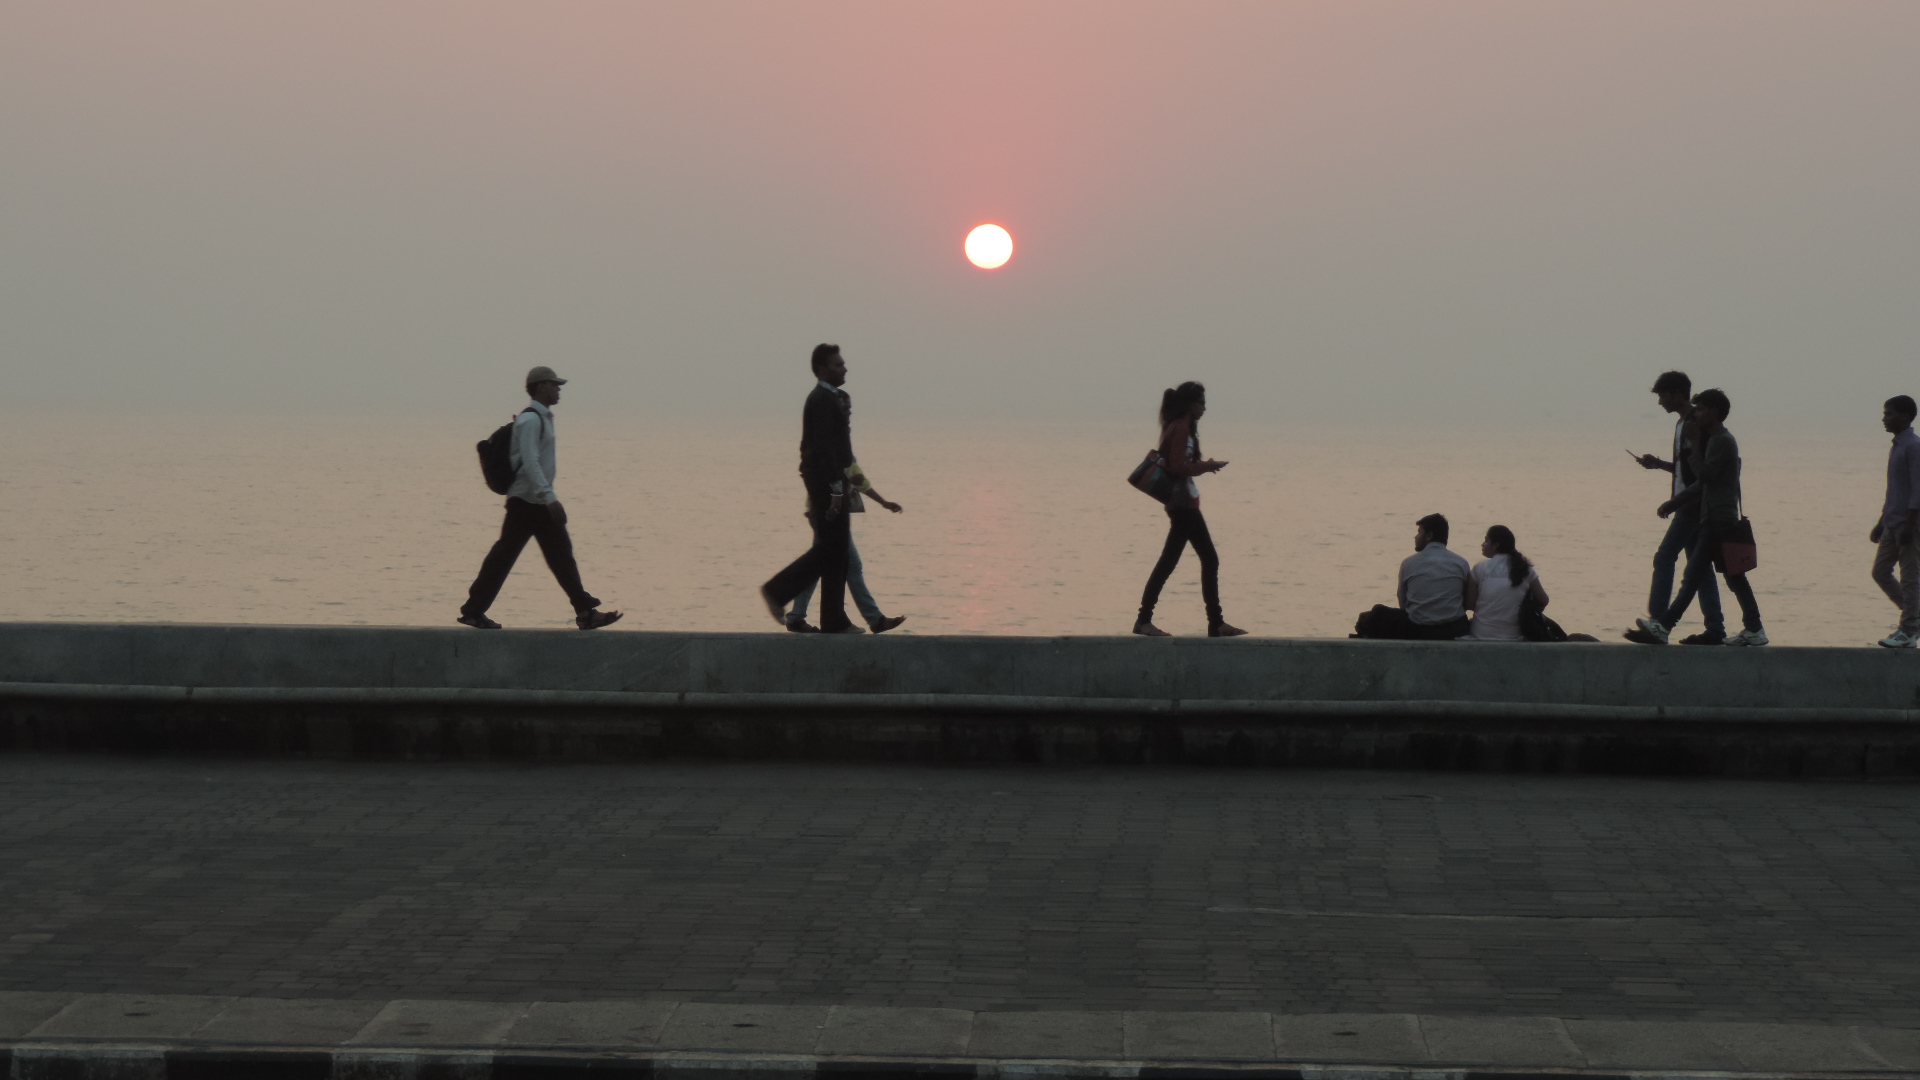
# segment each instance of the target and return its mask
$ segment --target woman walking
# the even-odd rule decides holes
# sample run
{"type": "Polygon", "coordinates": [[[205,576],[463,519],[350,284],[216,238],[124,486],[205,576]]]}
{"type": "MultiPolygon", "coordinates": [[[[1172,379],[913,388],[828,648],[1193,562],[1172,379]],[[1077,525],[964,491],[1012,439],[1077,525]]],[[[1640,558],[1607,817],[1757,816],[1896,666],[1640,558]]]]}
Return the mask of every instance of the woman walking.
{"type": "Polygon", "coordinates": [[[1199,506],[1199,496],[1194,477],[1220,471],[1228,462],[1201,458],[1197,430],[1199,420],[1206,410],[1205,387],[1190,380],[1164,392],[1159,416],[1162,428],[1159,446],[1165,472],[1183,480],[1165,504],[1170,526],[1163,550],[1146,585],[1133,634],[1158,638],[1171,635],[1152,624],[1152,615],[1163,586],[1189,543],[1201,562],[1202,588],[1210,637],[1240,636],[1248,633],[1224,622],[1218,587],[1218,557],[1199,506]]]}

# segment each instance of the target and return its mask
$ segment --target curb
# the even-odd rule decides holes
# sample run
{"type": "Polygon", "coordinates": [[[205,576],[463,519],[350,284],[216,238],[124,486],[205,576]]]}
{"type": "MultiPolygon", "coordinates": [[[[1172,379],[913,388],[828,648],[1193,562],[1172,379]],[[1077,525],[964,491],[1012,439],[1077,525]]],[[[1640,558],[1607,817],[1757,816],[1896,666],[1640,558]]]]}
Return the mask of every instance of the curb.
{"type": "Polygon", "coordinates": [[[1686,722],[1709,724],[1837,724],[1920,725],[1920,709],[1840,707],[1833,708],[1588,705],[1552,702],[1391,699],[1381,700],[1113,698],[951,693],[832,693],[672,692],[440,687],[275,687],[113,684],[0,681],[0,700],[259,705],[357,705],[719,711],[775,710],[1135,715],[1176,716],[1252,716],[1282,718],[1587,721],[1635,723],[1686,722]]]}
{"type": "Polygon", "coordinates": [[[655,1080],[1000,1080],[1069,1080],[1083,1077],[1104,1080],[1707,1080],[1714,1077],[1747,1080],[1858,1080],[1865,1077],[1912,1080],[1920,1074],[1896,1070],[1787,1071],[1781,1072],[1598,1069],[1567,1067],[1435,1066],[1287,1063],[1077,1061],[1058,1059],[1009,1060],[735,1055],[664,1053],[490,1051],[485,1049],[277,1048],[218,1046],[183,1048],[126,1045],[22,1043],[0,1047],[0,1075],[12,1080],[655,1080]]]}

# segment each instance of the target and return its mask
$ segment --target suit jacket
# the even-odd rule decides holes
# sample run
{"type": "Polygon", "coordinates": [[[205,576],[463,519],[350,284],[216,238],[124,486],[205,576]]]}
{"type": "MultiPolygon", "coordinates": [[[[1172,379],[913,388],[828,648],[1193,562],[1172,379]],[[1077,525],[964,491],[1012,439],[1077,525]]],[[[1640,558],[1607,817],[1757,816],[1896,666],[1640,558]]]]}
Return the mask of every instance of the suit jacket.
{"type": "Polygon", "coordinates": [[[850,398],[845,392],[817,384],[806,400],[803,415],[803,428],[800,446],[800,472],[809,492],[827,488],[834,484],[844,484],[847,469],[855,460],[850,441],[850,398]]]}

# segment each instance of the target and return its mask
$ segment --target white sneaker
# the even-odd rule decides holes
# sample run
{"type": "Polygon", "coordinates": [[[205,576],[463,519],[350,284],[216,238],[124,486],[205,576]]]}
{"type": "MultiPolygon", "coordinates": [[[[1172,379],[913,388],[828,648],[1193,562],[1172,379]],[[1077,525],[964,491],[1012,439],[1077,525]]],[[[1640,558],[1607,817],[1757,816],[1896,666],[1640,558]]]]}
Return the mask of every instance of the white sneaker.
{"type": "Polygon", "coordinates": [[[1920,646],[1920,637],[1897,628],[1888,636],[1877,643],[1884,647],[1896,649],[1911,649],[1920,646]]]}
{"type": "Polygon", "coordinates": [[[1660,644],[1669,644],[1669,629],[1656,619],[1638,618],[1636,622],[1637,627],[1644,633],[1654,639],[1660,644]]]}
{"type": "Polygon", "coordinates": [[[1724,644],[1728,646],[1764,646],[1769,644],[1769,639],[1763,628],[1754,630],[1744,630],[1740,633],[1728,636],[1724,644]]]}

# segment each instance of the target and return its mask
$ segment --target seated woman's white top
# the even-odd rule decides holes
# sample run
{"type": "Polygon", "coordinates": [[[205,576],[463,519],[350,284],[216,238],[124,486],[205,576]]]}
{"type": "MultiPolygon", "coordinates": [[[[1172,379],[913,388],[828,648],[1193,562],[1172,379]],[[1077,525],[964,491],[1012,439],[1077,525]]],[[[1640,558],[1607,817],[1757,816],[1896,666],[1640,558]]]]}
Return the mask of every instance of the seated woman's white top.
{"type": "Polygon", "coordinates": [[[1511,583],[1507,554],[1500,554],[1479,563],[1470,571],[1477,584],[1477,603],[1467,638],[1480,641],[1525,641],[1519,625],[1522,603],[1538,576],[1531,569],[1523,583],[1517,587],[1511,583]]]}

